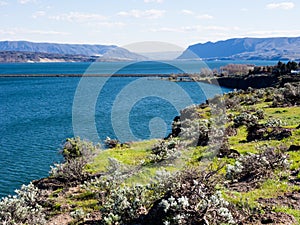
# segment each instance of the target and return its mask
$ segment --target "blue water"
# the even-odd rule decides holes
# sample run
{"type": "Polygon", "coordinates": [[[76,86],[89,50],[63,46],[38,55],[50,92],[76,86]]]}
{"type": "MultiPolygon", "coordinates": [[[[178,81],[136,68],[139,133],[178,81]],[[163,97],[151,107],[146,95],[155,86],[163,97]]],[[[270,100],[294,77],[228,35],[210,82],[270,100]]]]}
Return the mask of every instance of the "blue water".
{"type": "MultiPolygon", "coordinates": [[[[77,77],[0,77],[0,84],[0,197],[10,194],[24,183],[47,176],[51,165],[62,160],[58,152],[64,140],[68,137],[79,135],[94,142],[103,140],[108,136],[126,141],[147,139],[154,137],[164,137],[171,129],[171,123],[174,117],[179,114],[179,110],[191,104],[198,104],[213,96],[231,90],[211,85],[187,82],[177,83],[151,78],[113,77],[109,78],[93,77],[81,78],[77,77]],[[127,120],[129,131],[122,124],[123,120],[127,120]],[[90,128],[94,126],[96,133],[90,132],[90,128]],[[94,101],[91,96],[95,96],[94,101]]],[[[0,73],[21,74],[42,73],[77,74],[93,68],[88,68],[86,63],[64,63],[46,64],[0,64],[0,73]]],[[[198,69],[199,65],[188,62],[179,69],[170,64],[166,65],[161,63],[157,64],[153,63],[131,65],[127,66],[123,64],[113,68],[109,68],[109,64],[97,65],[110,71],[145,73],[165,73],[176,70],[180,71],[189,67],[198,69]]]]}
{"type": "Polygon", "coordinates": [[[260,61],[256,60],[242,61],[224,61],[209,61],[205,62],[199,61],[167,61],[157,62],[153,61],[136,63],[130,62],[117,62],[81,63],[0,63],[0,74],[82,74],[86,73],[93,74],[112,74],[116,73],[133,74],[141,73],[146,74],[166,74],[182,72],[195,73],[200,72],[200,68],[207,67],[211,69],[217,69],[221,67],[230,63],[241,64],[264,65],[273,65],[277,64],[277,61],[260,61]]]}

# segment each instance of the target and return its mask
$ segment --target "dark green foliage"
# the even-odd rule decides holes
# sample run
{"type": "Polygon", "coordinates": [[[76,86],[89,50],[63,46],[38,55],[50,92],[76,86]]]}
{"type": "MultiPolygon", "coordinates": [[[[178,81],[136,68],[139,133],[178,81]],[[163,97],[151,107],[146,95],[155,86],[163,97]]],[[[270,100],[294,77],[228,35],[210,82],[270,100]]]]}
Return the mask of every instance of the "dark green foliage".
{"type": "Polygon", "coordinates": [[[65,159],[65,162],[61,164],[56,164],[51,167],[50,175],[55,178],[65,181],[74,182],[80,182],[88,177],[88,173],[86,172],[85,167],[92,158],[93,154],[97,153],[99,149],[99,145],[94,145],[93,143],[81,140],[81,139],[77,137],[75,138],[68,138],[65,143],[63,147],[62,153],[65,159]]]}
{"type": "Polygon", "coordinates": [[[298,62],[290,61],[287,63],[282,63],[280,60],[277,65],[276,65],[273,70],[274,72],[272,73],[279,75],[285,75],[291,73],[292,70],[298,70],[300,68],[298,64],[296,63],[298,62]]]}
{"type": "Polygon", "coordinates": [[[62,155],[63,155],[66,160],[73,159],[71,158],[76,158],[82,156],[82,153],[79,145],[81,141],[80,138],[68,138],[65,143],[63,147],[62,155]]]}

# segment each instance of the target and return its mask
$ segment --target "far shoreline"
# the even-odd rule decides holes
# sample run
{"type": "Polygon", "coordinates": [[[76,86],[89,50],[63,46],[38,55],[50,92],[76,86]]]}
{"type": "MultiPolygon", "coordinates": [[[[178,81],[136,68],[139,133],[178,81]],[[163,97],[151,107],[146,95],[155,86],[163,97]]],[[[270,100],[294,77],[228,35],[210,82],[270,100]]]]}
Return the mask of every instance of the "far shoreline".
{"type": "MultiPolygon", "coordinates": [[[[3,77],[46,77],[170,77],[174,74],[0,74],[0,78],[3,77]]],[[[177,76],[184,77],[190,77],[190,75],[188,74],[176,74],[177,76]]]]}

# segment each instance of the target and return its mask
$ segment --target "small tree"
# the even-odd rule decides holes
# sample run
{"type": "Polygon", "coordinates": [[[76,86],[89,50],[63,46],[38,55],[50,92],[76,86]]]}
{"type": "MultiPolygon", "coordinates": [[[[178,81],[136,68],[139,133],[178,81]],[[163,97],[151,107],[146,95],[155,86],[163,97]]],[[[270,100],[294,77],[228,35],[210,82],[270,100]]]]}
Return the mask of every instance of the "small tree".
{"type": "Polygon", "coordinates": [[[51,168],[50,175],[53,177],[60,179],[64,181],[81,181],[85,179],[89,174],[85,171],[85,167],[95,153],[100,149],[99,145],[95,145],[91,142],[81,140],[81,139],[77,137],[75,138],[68,138],[65,143],[63,147],[62,154],[64,156],[65,162],[63,163],[54,164],[51,168]]]}

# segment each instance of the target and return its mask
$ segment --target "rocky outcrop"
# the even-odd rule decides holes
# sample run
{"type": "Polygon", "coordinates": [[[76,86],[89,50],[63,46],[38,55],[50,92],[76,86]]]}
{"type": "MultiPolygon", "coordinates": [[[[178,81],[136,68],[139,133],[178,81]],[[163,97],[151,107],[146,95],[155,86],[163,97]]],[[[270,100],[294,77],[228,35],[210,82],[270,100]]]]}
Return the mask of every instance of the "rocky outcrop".
{"type": "Polygon", "coordinates": [[[240,89],[245,90],[250,87],[254,88],[258,88],[273,87],[280,84],[279,79],[279,78],[275,76],[265,75],[257,75],[253,76],[241,76],[223,77],[211,79],[204,80],[203,82],[214,84],[220,86],[237,89],[240,89]]]}
{"type": "Polygon", "coordinates": [[[285,83],[289,83],[300,82],[300,78],[299,76],[289,75],[278,76],[274,75],[247,75],[243,76],[234,76],[222,77],[210,78],[199,80],[201,82],[212,84],[219,86],[235,89],[239,89],[244,90],[248,89],[249,87],[254,88],[280,87],[283,87],[285,83]]]}

